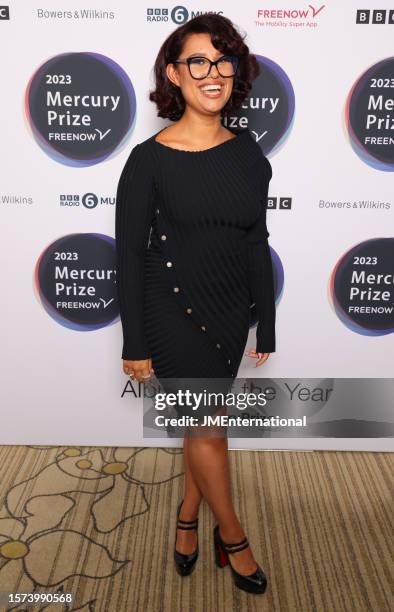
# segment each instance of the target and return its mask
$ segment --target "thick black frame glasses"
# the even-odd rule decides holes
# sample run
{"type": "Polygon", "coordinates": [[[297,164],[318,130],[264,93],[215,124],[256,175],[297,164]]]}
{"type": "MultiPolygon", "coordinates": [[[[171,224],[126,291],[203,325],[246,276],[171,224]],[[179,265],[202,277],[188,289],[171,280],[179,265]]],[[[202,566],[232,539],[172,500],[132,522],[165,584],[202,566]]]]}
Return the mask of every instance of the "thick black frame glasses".
{"type": "Polygon", "coordinates": [[[217,59],[218,60],[213,61],[203,56],[195,56],[187,58],[184,60],[176,60],[172,63],[176,64],[179,63],[187,64],[189,71],[191,77],[197,80],[201,80],[208,77],[214,64],[220,76],[224,78],[229,78],[233,77],[236,73],[239,65],[239,58],[236,56],[228,55],[224,55],[217,59]],[[191,65],[194,60],[202,60],[209,63],[207,73],[202,76],[197,77],[192,74],[192,70],[191,65]],[[233,73],[230,75],[224,75],[220,72],[219,63],[224,59],[229,59],[233,66],[233,73]]]}

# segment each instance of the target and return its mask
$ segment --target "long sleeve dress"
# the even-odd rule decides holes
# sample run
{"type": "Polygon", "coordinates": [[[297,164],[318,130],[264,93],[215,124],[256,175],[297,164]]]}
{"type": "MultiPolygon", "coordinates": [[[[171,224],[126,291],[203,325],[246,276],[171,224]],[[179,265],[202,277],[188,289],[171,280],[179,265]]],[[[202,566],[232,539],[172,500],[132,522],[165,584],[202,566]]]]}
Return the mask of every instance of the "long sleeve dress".
{"type": "Polygon", "coordinates": [[[123,334],[122,359],[138,360],[150,357],[157,378],[232,378],[236,376],[243,356],[251,322],[251,309],[255,304],[258,320],[256,332],[256,351],[270,353],[275,351],[275,301],[274,280],[266,220],[268,188],[273,169],[248,129],[231,129],[235,137],[203,151],[183,151],[160,143],[155,139],[159,132],[134,147],[125,164],[118,183],[115,225],[117,264],[117,289],[123,334]]]}

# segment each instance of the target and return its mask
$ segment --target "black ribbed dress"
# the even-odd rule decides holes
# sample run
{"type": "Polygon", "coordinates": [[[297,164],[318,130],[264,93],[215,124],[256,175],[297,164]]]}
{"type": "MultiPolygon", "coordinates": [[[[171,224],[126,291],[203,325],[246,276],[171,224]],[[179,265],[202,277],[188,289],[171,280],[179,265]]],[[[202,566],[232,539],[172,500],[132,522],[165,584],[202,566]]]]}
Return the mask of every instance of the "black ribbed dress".
{"type": "Polygon", "coordinates": [[[270,353],[275,351],[275,305],[273,273],[266,222],[267,194],[272,172],[271,166],[247,128],[230,129],[236,137],[203,151],[184,151],[159,143],[156,139],[158,132],[132,149],[120,177],[117,192],[115,227],[117,266],[117,289],[123,333],[122,359],[138,360],[150,357],[158,380],[178,380],[180,389],[182,379],[231,379],[236,376],[243,356],[251,322],[251,307],[255,304],[258,317],[256,351],[270,353]]]}

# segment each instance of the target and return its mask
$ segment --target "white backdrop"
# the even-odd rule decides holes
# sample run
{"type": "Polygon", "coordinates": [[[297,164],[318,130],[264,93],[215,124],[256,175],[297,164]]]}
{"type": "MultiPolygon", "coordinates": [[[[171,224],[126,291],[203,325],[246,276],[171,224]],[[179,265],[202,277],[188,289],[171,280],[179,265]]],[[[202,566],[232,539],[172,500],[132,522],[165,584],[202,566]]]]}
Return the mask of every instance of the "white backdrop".
{"type": "MultiPolygon", "coordinates": [[[[150,446],[180,445],[181,440],[143,439],[141,399],[123,391],[130,383],[121,370],[121,329],[119,318],[95,329],[71,327],[43,306],[36,265],[50,244],[70,234],[101,234],[114,238],[115,191],[120,172],[132,147],[169,123],[156,118],[154,105],[148,100],[148,90],[153,87],[152,68],[161,43],[178,24],[170,16],[175,5],[168,5],[168,21],[150,21],[147,12],[152,3],[94,2],[98,14],[78,18],[73,11],[90,8],[79,0],[71,2],[9,3],[9,17],[0,18],[1,78],[1,162],[0,211],[2,223],[2,397],[1,444],[47,444],[150,446]],[[58,161],[49,142],[47,147],[40,146],[32,128],[32,111],[41,112],[39,93],[31,109],[26,94],[29,83],[43,64],[58,55],[79,52],[98,53],[114,61],[128,75],[137,101],[127,137],[101,163],[58,161]],[[94,207],[61,205],[61,194],[96,194],[105,201],[94,207]],[[71,12],[56,15],[53,10],[71,12]]],[[[330,280],[335,268],[349,250],[367,241],[392,237],[393,222],[393,129],[387,126],[383,136],[392,138],[374,152],[374,159],[364,159],[352,145],[346,110],[347,98],[358,79],[372,66],[392,56],[394,24],[356,23],[357,9],[377,3],[331,0],[313,17],[310,6],[301,0],[271,1],[263,9],[308,11],[307,16],[258,18],[259,2],[204,2],[185,5],[190,18],[192,11],[223,11],[246,36],[251,51],[275,63],[286,74],[294,92],[295,110],[290,124],[267,154],[274,170],[269,193],[279,204],[267,213],[271,245],[284,270],[277,298],[277,350],[258,372],[266,378],[389,378],[393,374],[394,350],[391,313],[380,331],[365,318],[362,326],[372,334],[360,333],[349,320],[344,322],[331,302],[330,280]],[[319,207],[320,202],[381,202],[377,207],[319,207]],[[291,207],[280,208],[278,198],[291,198],[291,207]]],[[[230,439],[231,448],[365,449],[390,451],[393,439],[383,438],[230,439]]],[[[244,357],[238,376],[256,376],[252,361],[244,357]]],[[[392,243],[384,244],[377,271],[386,266],[392,243]]],[[[381,0],[378,9],[387,9],[386,21],[393,3],[381,0]]],[[[393,85],[389,80],[384,99],[393,99],[393,85]]],[[[387,104],[382,115],[393,117],[393,109],[387,104]]],[[[255,330],[251,329],[248,346],[254,346],[255,330]]],[[[252,131],[260,121],[254,113],[252,131]]],[[[387,304],[393,307],[392,288],[387,304]]]]}

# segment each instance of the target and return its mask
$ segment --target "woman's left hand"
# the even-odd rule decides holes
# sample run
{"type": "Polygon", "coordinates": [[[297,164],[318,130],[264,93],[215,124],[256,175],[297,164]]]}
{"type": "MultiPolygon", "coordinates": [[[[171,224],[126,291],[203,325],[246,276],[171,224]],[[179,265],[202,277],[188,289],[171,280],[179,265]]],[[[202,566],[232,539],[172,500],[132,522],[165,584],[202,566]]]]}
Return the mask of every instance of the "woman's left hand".
{"type": "Polygon", "coordinates": [[[269,357],[270,353],[256,353],[256,349],[249,349],[245,354],[248,356],[257,360],[255,367],[258,367],[265,363],[269,357]]]}

